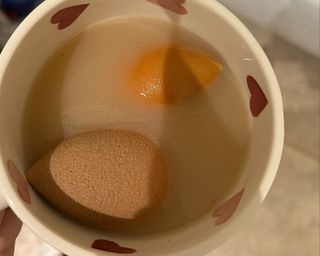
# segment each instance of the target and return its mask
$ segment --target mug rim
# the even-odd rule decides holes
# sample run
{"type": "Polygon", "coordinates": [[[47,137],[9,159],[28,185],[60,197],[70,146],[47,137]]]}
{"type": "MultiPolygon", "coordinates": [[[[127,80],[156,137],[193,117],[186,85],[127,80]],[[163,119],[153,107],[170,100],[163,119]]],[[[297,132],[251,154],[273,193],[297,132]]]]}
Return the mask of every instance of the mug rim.
{"type": "MultiPolygon", "coordinates": [[[[282,98],[279,84],[273,69],[266,55],[260,45],[242,22],[229,10],[217,1],[203,0],[197,0],[197,2],[206,7],[209,12],[213,12],[222,17],[223,21],[229,24],[233,29],[237,30],[244,41],[254,54],[257,65],[262,72],[266,80],[265,86],[268,87],[270,96],[273,100],[269,103],[272,109],[273,127],[272,126],[273,133],[268,159],[261,181],[258,186],[260,195],[259,200],[249,199],[245,208],[240,211],[237,218],[224,228],[220,233],[215,236],[215,243],[212,243],[212,238],[208,237],[205,241],[173,254],[177,256],[183,255],[186,250],[198,249],[205,246],[212,247],[212,250],[227,240],[227,234],[239,229],[243,220],[247,219],[254,210],[258,208],[270,190],[278,170],[282,153],[284,142],[284,119],[282,98]],[[217,244],[214,248],[213,244],[217,244]]],[[[34,217],[26,208],[22,203],[14,203],[10,195],[1,186],[0,190],[10,206],[16,214],[27,226],[44,240],[68,254],[75,255],[82,255],[88,251],[84,246],[76,244],[60,237],[52,230],[34,217]]],[[[4,47],[0,57],[0,89],[2,84],[2,80],[7,69],[7,65],[11,59],[23,38],[34,25],[38,23],[39,19],[49,11],[53,9],[60,4],[69,0],[57,0],[55,1],[44,1],[22,22],[4,47]]],[[[6,168],[6,164],[5,160],[0,154],[0,177],[6,168]]],[[[107,253],[106,251],[105,255],[114,255],[107,253]]]]}

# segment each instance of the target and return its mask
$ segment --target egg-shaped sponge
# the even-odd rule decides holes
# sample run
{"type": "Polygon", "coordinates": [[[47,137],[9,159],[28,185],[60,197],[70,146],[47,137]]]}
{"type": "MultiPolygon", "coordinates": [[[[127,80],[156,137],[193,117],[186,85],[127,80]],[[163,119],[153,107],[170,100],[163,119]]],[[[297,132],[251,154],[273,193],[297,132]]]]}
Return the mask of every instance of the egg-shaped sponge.
{"type": "Polygon", "coordinates": [[[42,157],[27,171],[26,175],[28,180],[39,194],[62,213],[84,224],[101,229],[115,228],[119,225],[125,225],[138,219],[159,205],[165,196],[167,188],[167,171],[164,158],[158,147],[145,136],[134,132],[121,130],[102,130],[83,133],[67,139],[42,157]]]}

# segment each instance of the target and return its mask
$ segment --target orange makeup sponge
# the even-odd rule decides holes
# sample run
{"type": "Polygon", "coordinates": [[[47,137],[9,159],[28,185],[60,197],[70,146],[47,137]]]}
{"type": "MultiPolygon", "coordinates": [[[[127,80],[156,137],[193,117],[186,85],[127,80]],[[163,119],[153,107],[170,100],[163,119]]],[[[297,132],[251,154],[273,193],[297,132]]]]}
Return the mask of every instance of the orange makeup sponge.
{"type": "Polygon", "coordinates": [[[129,76],[129,83],[135,94],[140,96],[153,103],[164,104],[170,104],[175,103],[186,97],[191,95],[204,88],[217,79],[222,71],[222,65],[211,58],[205,55],[192,50],[183,48],[175,45],[168,45],[170,46],[161,47],[146,53],[139,58],[129,76]]]}

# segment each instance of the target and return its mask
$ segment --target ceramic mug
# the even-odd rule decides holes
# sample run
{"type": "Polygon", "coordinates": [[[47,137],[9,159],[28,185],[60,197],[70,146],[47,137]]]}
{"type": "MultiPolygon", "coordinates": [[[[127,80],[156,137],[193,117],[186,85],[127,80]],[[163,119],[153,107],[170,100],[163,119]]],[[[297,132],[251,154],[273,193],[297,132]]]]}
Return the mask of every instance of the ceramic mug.
{"type": "Polygon", "coordinates": [[[276,174],[282,153],[284,134],[284,125],[282,101],[279,86],[273,70],[265,54],[257,42],[241,22],[223,6],[214,0],[57,0],[44,2],[23,21],[5,47],[1,55],[0,62],[0,186],[4,199],[0,199],[0,208],[10,206],[19,218],[31,229],[43,239],[66,254],[72,256],[86,255],[91,256],[97,255],[132,254],[139,256],[165,255],[186,256],[202,256],[212,251],[231,236],[260,205],[268,193],[276,174]],[[28,168],[22,141],[22,122],[25,104],[32,82],[41,66],[53,51],[69,39],[93,24],[106,19],[119,17],[142,16],[155,17],[172,22],[179,21],[179,25],[193,32],[211,44],[221,55],[228,64],[237,80],[239,88],[245,96],[250,117],[251,133],[250,150],[246,167],[248,175],[230,194],[195,222],[169,232],[142,236],[133,236],[110,233],[94,230],[75,224],[48,207],[29,186],[25,179],[24,172],[28,168]]]}

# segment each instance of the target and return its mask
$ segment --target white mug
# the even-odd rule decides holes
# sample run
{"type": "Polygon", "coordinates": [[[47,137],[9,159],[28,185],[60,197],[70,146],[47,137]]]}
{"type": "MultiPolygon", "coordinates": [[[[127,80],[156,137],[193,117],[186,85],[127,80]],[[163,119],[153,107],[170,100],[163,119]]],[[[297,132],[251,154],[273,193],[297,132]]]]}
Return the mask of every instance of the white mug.
{"type": "Polygon", "coordinates": [[[282,152],[284,136],[284,123],[282,101],[279,86],[273,70],[265,54],[257,42],[241,22],[223,6],[214,0],[57,0],[53,1],[45,1],[25,19],[12,36],[2,52],[0,59],[0,186],[4,200],[0,196],[0,209],[9,206],[28,227],[46,241],[69,256],[131,254],[139,256],[166,255],[185,256],[206,255],[231,237],[240,224],[245,222],[260,205],[266,196],[276,175],[282,152]],[[246,97],[251,121],[251,131],[250,150],[246,169],[248,174],[218,206],[214,206],[195,222],[169,232],[142,236],[124,235],[104,232],[91,229],[78,225],[59,214],[41,200],[25,180],[24,173],[28,167],[22,140],[22,122],[25,104],[32,82],[41,66],[53,50],[84,29],[102,20],[123,16],[127,17],[140,15],[150,16],[173,22],[179,21],[179,25],[186,28],[203,38],[217,50],[228,64],[237,80],[239,88],[246,97]]]}

